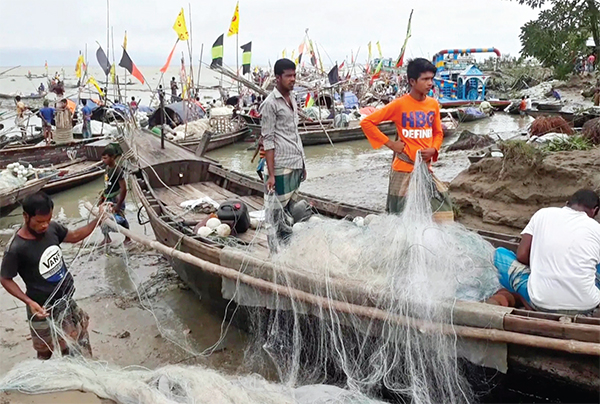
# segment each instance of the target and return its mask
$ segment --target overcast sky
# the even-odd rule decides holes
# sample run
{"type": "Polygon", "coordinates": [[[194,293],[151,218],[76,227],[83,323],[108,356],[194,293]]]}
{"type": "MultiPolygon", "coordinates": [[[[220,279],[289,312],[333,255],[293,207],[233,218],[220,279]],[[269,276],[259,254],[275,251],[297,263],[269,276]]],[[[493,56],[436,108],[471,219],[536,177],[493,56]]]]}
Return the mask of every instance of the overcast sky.
{"type": "MultiPolygon", "coordinates": [[[[441,49],[471,47],[497,47],[501,52],[517,55],[520,49],[519,32],[524,23],[536,17],[537,11],[508,0],[429,0],[421,1],[387,0],[240,0],[240,28],[239,45],[253,41],[253,63],[264,65],[279,58],[283,49],[287,48],[289,57],[293,48],[297,49],[308,27],[310,37],[321,46],[324,64],[330,64],[326,52],[334,62],[342,60],[360,47],[359,61],[367,58],[367,43],[373,40],[373,54],[377,53],[374,43],[379,40],[385,57],[397,57],[404,39],[410,10],[414,7],[412,34],[408,48],[408,57],[431,56],[441,49]]],[[[84,50],[87,42],[89,60],[95,65],[96,40],[106,47],[106,0],[55,2],[44,0],[0,0],[0,66],[43,66],[45,59],[52,66],[75,64],[79,50],[84,50]]],[[[206,1],[196,0],[181,2],[170,0],[110,0],[110,25],[114,28],[115,56],[119,61],[124,32],[128,31],[128,51],[135,64],[142,66],[162,66],[176,39],[172,26],[180,9],[184,6],[189,30],[191,25],[195,62],[199,59],[201,42],[205,45],[203,61],[210,62],[210,48],[217,36],[227,31],[237,0],[206,1]],[[188,13],[188,3],[192,8],[192,17],[188,13]]],[[[235,37],[225,37],[225,64],[235,65],[235,37]]],[[[186,48],[180,43],[178,52],[186,48]]]]}

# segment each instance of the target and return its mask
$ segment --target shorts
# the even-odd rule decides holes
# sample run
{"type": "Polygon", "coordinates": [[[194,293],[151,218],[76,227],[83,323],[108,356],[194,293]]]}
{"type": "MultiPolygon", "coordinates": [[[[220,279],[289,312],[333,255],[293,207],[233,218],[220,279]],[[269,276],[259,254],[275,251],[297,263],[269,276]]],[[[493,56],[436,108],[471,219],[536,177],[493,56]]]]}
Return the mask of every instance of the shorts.
{"type": "MultiPolygon", "coordinates": [[[[40,359],[49,359],[55,351],[53,333],[50,321],[60,322],[63,333],[70,339],[69,343],[74,344],[81,354],[91,357],[92,354],[88,331],[89,319],[88,314],[79,307],[74,300],[70,299],[64,301],[60,301],[50,310],[51,316],[46,319],[39,319],[34,317],[29,307],[27,307],[27,315],[30,320],[30,329],[33,345],[40,359]]],[[[69,350],[69,353],[74,353],[69,348],[69,344],[65,340],[57,336],[56,338],[62,352],[69,350]]]]}
{"type": "MultiPolygon", "coordinates": [[[[568,315],[575,315],[580,314],[587,315],[591,311],[563,310],[548,310],[537,307],[531,303],[527,287],[529,278],[532,270],[527,265],[523,264],[518,261],[515,253],[505,248],[501,247],[496,249],[494,256],[494,264],[498,272],[499,280],[503,287],[513,293],[519,294],[533,308],[538,311],[550,312],[568,315]]],[[[600,289],[600,263],[596,267],[596,279],[595,281],[596,287],[600,289]]]]}

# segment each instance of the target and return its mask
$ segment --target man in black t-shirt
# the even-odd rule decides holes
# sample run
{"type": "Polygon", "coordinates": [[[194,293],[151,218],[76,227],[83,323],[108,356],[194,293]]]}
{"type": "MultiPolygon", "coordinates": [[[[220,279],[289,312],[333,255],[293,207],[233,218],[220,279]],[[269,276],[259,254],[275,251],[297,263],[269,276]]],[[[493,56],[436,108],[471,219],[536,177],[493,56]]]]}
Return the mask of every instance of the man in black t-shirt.
{"type": "MultiPolygon", "coordinates": [[[[113,212],[115,223],[129,230],[129,224],[125,215],[125,201],[127,193],[127,186],[123,169],[116,163],[116,151],[113,146],[108,145],[104,150],[102,154],[102,162],[106,165],[105,180],[105,188],[100,199],[100,203],[108,202],[112,204],[111,214],[113,212]]],[[[101,227],[105,238],[103,244],[110,244],[112,241],[109,234],[112,229],[105,225],[101,227]]],[[[130,243],[129,237],[125,237],[124,244],[126,245],[130,243]]]]}
{"type": "MultiPolygon", "coordinates": [[[[33,344],[39,359],[50,359],[54,348],[50,321],[58,323],[65,335],[72,339],[71,343],[76,343],[81,352],[91,356],[91,350],[87,328],[89,317],[84,311],[80,309],[72,298],[75,289],[73,278],[66,267],[60,246],[61,242],[77,243],[90,235],[98,224],[99,219],[93,220],[85,226],[75,230],[70,230],[52,220],[53,202],[46,194],[40,192],[26,198],[23,202],[23,211],[24,223],[14,236],[7,248],[0,267],[0,283],[9,293],[26,304],[33,344]],[[27,286],[25,294],[14,280],[18,274],[27,286]]],[[[71,353],[64,338],[58,338],[62,354],[71,353]]]]}

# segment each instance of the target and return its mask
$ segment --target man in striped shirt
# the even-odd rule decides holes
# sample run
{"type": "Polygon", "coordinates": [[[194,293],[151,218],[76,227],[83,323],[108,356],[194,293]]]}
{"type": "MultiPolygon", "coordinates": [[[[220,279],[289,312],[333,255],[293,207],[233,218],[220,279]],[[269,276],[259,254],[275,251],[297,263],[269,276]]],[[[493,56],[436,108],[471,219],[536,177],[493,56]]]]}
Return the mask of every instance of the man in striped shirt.
{"type": "MultiPolygon", "coordinates": [[[[306,177],[304,149],[298,131],[298,108],[292,92],[296,78],[296,66],[290,59],[280,59],[275,63],[274,70],[276,78],[276,87],[261,106],[262,141],[265,152],[267,171],[265,177],[266,193],[275,193],[284,212],[274,210],[274,220],[278,223],[284,223],[291,224],[290,215],[290,210],[295,201],[300,184],[306,177]]],[[[289,229],[279,226],[278,233],[278,239],[285,239],[291,234],[289,229]]]]}

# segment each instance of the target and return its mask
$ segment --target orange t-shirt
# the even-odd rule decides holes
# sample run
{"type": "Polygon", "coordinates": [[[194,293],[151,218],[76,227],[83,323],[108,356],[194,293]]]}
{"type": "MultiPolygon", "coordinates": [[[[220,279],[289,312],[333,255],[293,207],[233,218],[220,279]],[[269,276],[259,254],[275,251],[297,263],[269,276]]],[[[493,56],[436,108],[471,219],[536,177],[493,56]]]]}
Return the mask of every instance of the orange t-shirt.
{"type": "Polygon", "coordinates": [[[520,111],[525,111],[527,108],[527,102],[526,100],[522,100],[520,104],[520,108],[519,106],[520,111]]]}
{"type": "MultiPolygon", "coordinates": [[[[404,153],[414,161],[418,150],[429,148],[434,148],[439,152],[443,139],[443,131],[441,121],[439,104],[435,99],[428,97],[423,101],[418,101],[407,93],[379,110],[363,119],[361,123],[361,127],[372,146],[377,149],[384,145],[390,139],[380,131],[377,125],[386,121],[393,121],[396,125],[397,130],[401,140],[405,143],[404,153]]],[[[393,170],[403,172],[412,172],[414,166],[395,157],[392,166],[393,170]]],[[[437,161],[437,153],[432,160],[437,161]]]]}

